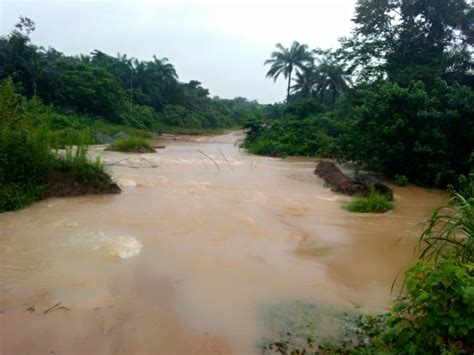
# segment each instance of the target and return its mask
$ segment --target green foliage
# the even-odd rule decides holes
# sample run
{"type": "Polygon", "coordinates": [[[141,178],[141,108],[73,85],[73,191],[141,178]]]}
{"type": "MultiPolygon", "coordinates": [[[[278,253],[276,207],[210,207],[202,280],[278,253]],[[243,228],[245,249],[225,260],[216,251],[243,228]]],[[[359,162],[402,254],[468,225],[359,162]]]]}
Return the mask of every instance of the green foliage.
{"type": "Polygon", "coordinates": [[[331,342],[320,345],[321,352],[314,353],[335,354],[464,354],[472,353],[474,346],[474,264],[461,264],[458,260],[440,258],[436,263],[425,261],[417,261],[406,271],[405,288],[405,295],[394,302],[390,313],[383,315],[362,317],[358,325],[359,337],[346,341],[331,342]]]}
{"type": "Polygon", "coordinates": [[[53,157],[48,147],[41,140],[34,136],[23,130],[12,130],[5,127],[0,127],[0,212],[17,209],[27,205],[39,198],[46,180],[46,176],[53,157]]]}
{"type": "Polygon", "coordinates": [[[441,259],[434,263],[419,261],[407,270],[405,285],[407,295],[395,303],[386,323],[387,329],[378,339],[374,340],[375,345],[379,341],[383,345],[409,353],[439,354],[445,352],[451,353],[468,352],[472,351],[474,346],[474,264],[461,264],[456,260],[441,259]]]}
{"type": "Polygon", "coordinates": [[[143,137],[127,137],[129,138],[120,139],[114,142],[107,148],[108,150],[124,152],[153,152],[154,150],[149,140],[143,137]]]}
{"type": "Polygon", "coordinates": [[[334,54],[329,51],[314,50],[313,53],[323,56],[322,57],[314,56],[308,65],[296,72],[296,78],[295,83],[292,87],[293,94],[298,97],[318,99],[319,103],[329,108],[334,108],[339,97],[348,91],[351,84],[351,80],[346,69],[344,64],[337,59],[334,54]]]}
{"type": "Polygon", "coordinates": [[[52,170],[61,172],[72,178],[72,180],[78,180],[92,187],[100,187],[103,183],[102,177],[105,172],[105,167],[99,158],[92,162],[87,156],[87,152],[88,150],[86,145],[79,145],[77,146],[70,146],[66,147],[65,154],[56,154],[51,167],[52,170]]]}
{"type": "Polygon", "coordinates": [[[277,43],[276,46],[277,50],[271,53],[271,58],[265,61],[264,65],[272,65],[267,73],[267,78],[272,78],[276,81],[281,74],[288,80],[287,91],[287,103],[289,103],[293,69],[303,69],[307,63],[312,62],[312,57],[308,50],[308,46],[295,41],[294,41],[290,48],[285,48],[281,43],[277,43]]]}
{"type": "Polygon", "coordinates": [[[122,55],[113,57],[96,50],[90,55],[68,56],[51,48],[45,50],[30,43],[29,35],[34,29],[34,23],[26,18],[22,18],[16,29],[9,34],[0,38],[0,81],[10,76],[22,95],[30,98],[36,95],[48,105],[55,105],[55,110],[67,115],[76,115],[87,116],[92,121],[99,119],[114,124],[120,124],[144,130],[159,130],[163,127],[174,126],[193,128],[215,128],[234,127],[251,118],[262,108],[258,103],[239,98],[229,100],[209,97],[209,91],[201,86],[200,81],[192,80],[187,83],[180,82],[174,66],[165,58],[159,59],[154,55],[152,60],[142,61],[122,55]]]}
{"type": "Polygon", "coordinates": [[[400,187],[405,187],[408,183],[408,178],[404,175],[399,175],[397,174],[394,176],[395,184],[400,187]]]}
{"type": "Polygon", "coordinates": [[[379,193],[372,188],[368,196],[356,198],[352,201],[343,207],[351,212],[362,213],[383,213],[393,209],[393,202],[389,200],[386,196],[379,193]]]}
{"type": "MultiPolygon", "coordinates": [[[[84,144],[89,143],[91,139],[87,131],[76,131],[71,136],[62,131],[52,131],[51,127],[56,124],[56,114],[50,107],[44,106],[37,97],[27,100],[15,93],[10,79],[6,79],[0,87],[0,111],[1,115],[0,128],[0,212],[15,210],[28,205],[41,198],[45,192],[51,172],[60,171],[91,186],[99,183],[99,175],[103,174],[104,168],[100,162],[90,162],[87,158],[84,144]],[[74,153],[71,146],[67,147],[65,155],[55,154],[52,149],[58,146],[59,132],[61,132],[62,143],[73,144],[79,144],[74,153]]],[[[58,115],[62,118],[67,116],[58,115]]]]}
{"type": "Polygon", "coordinates": [[[424,0],[370,1],[358,0],[354,17],[355,27],[351,37],[343,39],[339,55],[344,57],[360,80],[376,80],[388,76],[389,80],[394,81],[402,85],[407,85],[413,80],[421,80],[430,85],[438,76],[449,81],[472,82],[472,54],[473,34],[471,24],[474,12],[472,4],[465,0],[429,1],[424,0]]]}
{"type": "Polygon", "coordinates": [[[434,258],[454,256],[462,262],[474,262],[474,197],[467,198],[456,192],[447,205],[437,209],[431,216],[421,237],[419,246],[421,250],[421,258],[434,258]]]}
{"type": "Polygon", "coordinates": [[[427,90],[423,82],[416,82],[405,88],[395,83],[387,82],[374,86],[361,87],[353,97],[353,106],[352,124],[345,137],[344,158],[358,162],[369,170],[380,171],[392,177],[396,174],[402,174],[415,183],[421,185],[433,185],[444,186],[453,182],[459,174],[468,172],[471,153],[474,148],[474,93],[470,88],[456,84],[449,86],[439,79],[432,90],[427,90]]]}
{"type": "MultiPolygon", "coordinates": [[[[466,354],[474,352],[474,275],[473,232],[474,218],[472,197],[456,193],[448,205],[435,211],[420,238],[421,258],[410,266],[405,273],[403,294],[395,301],[389,314],[376,316],[362,317],[358,325],[358,336],[320,344],[320,351],[314,353],[335,354],[466,354]]],[[[275,348],[281,353],[286,353],[287,345],[292,343],[290,338],[282,346],[275,348]]],[[[294,354],[308,353],[300,346],[294,354]]]]}
{"type": "Polygon", "coordinates": [[[283,120],[277,120],[266,123],[256,122],[251,122],[246,125],[247,135],[243,144],[243,147],[253,154],[257,154],[281,157],[289,155],[296,156],[320,156],[329,157],[334,155],[336,151],[334,140],[334,135],[339,129],[337,122],[332,121],[330,117],[322,116],[299,119],[291,118],[283,120]]]}

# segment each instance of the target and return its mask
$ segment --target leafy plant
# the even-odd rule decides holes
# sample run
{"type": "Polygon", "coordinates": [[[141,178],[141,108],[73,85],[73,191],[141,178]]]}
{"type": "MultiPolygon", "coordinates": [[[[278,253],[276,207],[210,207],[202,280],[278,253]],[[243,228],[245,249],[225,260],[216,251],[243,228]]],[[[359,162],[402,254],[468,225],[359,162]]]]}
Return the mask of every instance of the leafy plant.
{"type": "Polygon", "coordinates": [[[108,150],[124,152],[153,152],[155,151],[151,144],[149,140],[143,137],[127,137],[129,138],[120,139],[112,143],[107,149],[108,150]]]}
{"type": "Polygon", "coordinates": [[[467,198],[456,192],[448,204],[435,210],[428,222],[426,227],[420,239],[419,247],[421,251],[420,257],[428,259],[436,259],[440,257],[446,257],[450,256],[455,257],[462,262],[474,262],[474,197],[467,198]]]}
{"type": "MultiPolygon", "coordinates": [[[[421,353],[429,354],[470,352],[474,351],[474,265],[460,263],[458,259],[449,259],[439,258],[436,263],[421,260],[417,262],[407,270],[405,285],[407,295],[395,303],[386,323],[386,329],[376,340],[393,349],[399,349],[407,353],[421,353]]],[[[374,339],[374,345],[378,343],[374,339]]]]}
{"type": "Polygon", "coordinates": [[[405,187],[408,183],[408,178],[404,175],[400,175],[396,174],[394,178],[395,182],[396,185],[400,187],[405,187]]]}
{"type": "Polygon", "coordinates": [[[343,207],[351,212],[366,213],[383,213],[393,209],[393,202],[391,201],[385,196],[379,193],[373,189],[371,189],[368,196],[356,198],[352,201],[343,207]]]}

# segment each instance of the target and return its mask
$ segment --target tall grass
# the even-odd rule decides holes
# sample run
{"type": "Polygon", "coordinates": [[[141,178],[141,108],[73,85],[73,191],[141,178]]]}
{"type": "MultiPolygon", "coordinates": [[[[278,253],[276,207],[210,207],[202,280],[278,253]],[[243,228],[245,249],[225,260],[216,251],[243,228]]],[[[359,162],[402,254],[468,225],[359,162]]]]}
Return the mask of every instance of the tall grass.
{"type": "Polygon", "coordinates": [[[356,198],[352,201],[344,206],[345,209],[351,212],[364,213],[383,213],[393,209],[393,202],[383,195],[371,188],[368,196],[356,198]]]}
{"type": "Polygon", "coordinates": [[[124,152],[154,152],[154,149],[151,144],[150,140],[143,137],[139,137],[130,137],[118,140],[112,143],[107,149],[108,150],[124,152]]]}
{"type": "Polygon", "coordinates": [[[419,240],[420,258],[429,259],[437,259],[440,257],[454,257],[463,263],[474,262],[474,197],[465,197],[459,193],[455,193],[448,204],[435,210],[428,222],[426,227],[419,240]]]}

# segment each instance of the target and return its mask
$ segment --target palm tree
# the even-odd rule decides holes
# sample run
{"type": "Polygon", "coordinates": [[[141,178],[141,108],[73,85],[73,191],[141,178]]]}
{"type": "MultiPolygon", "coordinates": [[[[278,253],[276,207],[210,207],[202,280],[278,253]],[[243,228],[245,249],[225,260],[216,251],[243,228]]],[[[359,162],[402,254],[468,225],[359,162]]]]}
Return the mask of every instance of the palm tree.
{"type": "Polygon", "coordinates": [[[350,87],[351,83],[350,77],[342,65],[333,58],[330,53],[317,51],[313,53],[325,55],[322,59],[316,58],[317,65],[313,61],[297,73],[295,83],[292,87],[293,93],[297,93],[304,97],[318,97],[322,103],[323,101],[330,106],[334,106],[337,97],[346,91],[350,87]]]}
{"type": "Polygon", "coordinates": [[[291,88],[292,94],[298,94],[305,98],[307,98],[313,95],[316,89],[315,89],[320,79],[320,76],[318,71],[318,67],[312,63],[307,66],[300,71],[296,73],[295,84],[291,88]]]}
{"type": "Polygon", "coordinates": [[[266,76],[268,78],[273,78],[275,82],[281,74],[288,79],[287,94],[287,103],[288,105],[290,94],[291,84],[293,69],[302,70],[308,62],[312,60],[311,54],[308,50],[307,46],[296,41],[295,40],[289,49],[284,47],[279,43],[275,45],[278,50],[271,52],[271,58],[265,61],[264,65],[270,64],[271,66],[266,76]]]}
{"type": "Polygon", "coordinates": [[[349,87],[351,83],[350,78],[346,72],[343,66],[331,60],[327,59],[323,59],[318,66],[319,78],[317,85],[317,90],[319,93],[322,100],[325,98],[329,98],[332,107],[334,106],[337,98],[340,94],[346,91],[349,87]]]}

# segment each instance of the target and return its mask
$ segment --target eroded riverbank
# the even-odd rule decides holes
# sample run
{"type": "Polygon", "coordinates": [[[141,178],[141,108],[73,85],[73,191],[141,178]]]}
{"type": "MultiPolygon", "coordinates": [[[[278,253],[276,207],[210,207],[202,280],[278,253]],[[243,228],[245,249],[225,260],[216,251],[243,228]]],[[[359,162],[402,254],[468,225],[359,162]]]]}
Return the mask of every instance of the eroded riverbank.
{"type": "Polygon", "coordinates": [[[124,192],[119,195],[46,200],[21,211],[0,215],[0,337],[2,353],[132,353],[197,354],[218,353],[256,353],[258,343],[269,331],[261,309],[279,304],[298,301],[330,307],[343,311],[360,307],[368,311],[382,310],[389,304],[391,282],[410,260],[417,235],[416,225],[445,198],[443,193],[412,187],[395,189],[396,209],[384,215],[353,215],[340,208],[346,197],[333,193],[313,174],[314,159],[278,159],[246,155],[235,146],[236,134],[223,136],[189,141],[166,141],[166,148],[153,154],[132,155],[102,151],[103,147],[94,148],[92,152],[110,163],[124,162],[109,168],[124,192]],[[59,303],[57,307],[45,314],[45,310],[59,303]]]}

